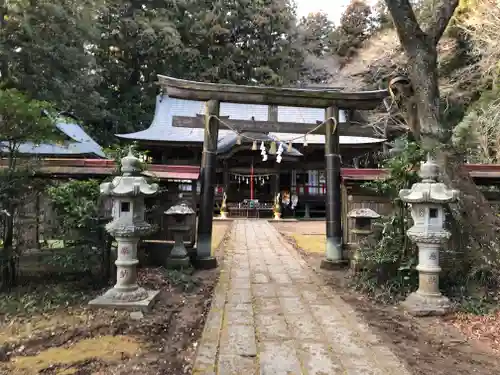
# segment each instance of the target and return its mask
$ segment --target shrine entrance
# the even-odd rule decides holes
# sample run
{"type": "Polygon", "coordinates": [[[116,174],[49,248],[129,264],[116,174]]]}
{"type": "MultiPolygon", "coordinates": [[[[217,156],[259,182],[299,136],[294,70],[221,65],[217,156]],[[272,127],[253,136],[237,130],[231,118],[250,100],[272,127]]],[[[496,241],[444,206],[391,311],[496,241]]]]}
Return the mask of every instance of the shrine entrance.
{"type": "Polygon", "coordinates": [[[274,195],[273,188],[271,185],[271,179],[276,177],[274,175],[256,172],[252,165],[249,174],[235,173],[230,172],[230,180],[226,190],[227,198],[229,202],[239,202],[245,200],[245,199],[256,200],[260,202],[272,202],[274,195]]]}
{"type": "MultiPolygon", "coordinates": [[[[196,262],[199,267],[215,267],[217,263],[211,254],[211,243],[217,160],[217,154],[220,147],[219,128],[232,131],[237,142],[241,143],[245,139],[252,142],[252,150],[257,151],[258,141],[248,134],[262,133],[271,139],[261,141],[264,162],[268,159],[267,155],[273,155],[277,164],[281,164],[283,149],[293,150],[293,144],[302,135],[322,134],[324,138],[324,150],[326,193],[326,259],[321,263],[325,269],[345,265],[342,250],[341,197],[341,180],[339,139],[340,133],[351,131],[354,127],[349,120],[349,111],[375,109],[389,94],[388,90],[380,90],[365,92],[343,92],[336,89],[323,88],[301,89],[248,86],[194,82],[159,75],[159,83],[168,96],[180,99],[202,101],[206,102],[204,115],[193,118],[180,117],[173,119],[173,126],[204,128],[204,138],[200,177],[201,183],[200,205],[198,224],[197,258],[196,262]],[[255,105],[269,105],[273,110],[269,111],[267,121],[249,121],[233,120],[228,116],[221,116],[221,104],[236,103],[255,105]],[[324,121],[309,127],[305,122],[280,121],[280,111],[291,107],[316,108],[324,111],[324,121]],[[272,132],[292,135],[287,140],[271,136],[272,132]],[[345,114],[341,122],[339,117],[340,109],[345,114]]],[[[225,186],[229,187],[230,183],[226,179],[225,186]]],[[[279,181],[274,185],[279,187],[279,181]]]]}

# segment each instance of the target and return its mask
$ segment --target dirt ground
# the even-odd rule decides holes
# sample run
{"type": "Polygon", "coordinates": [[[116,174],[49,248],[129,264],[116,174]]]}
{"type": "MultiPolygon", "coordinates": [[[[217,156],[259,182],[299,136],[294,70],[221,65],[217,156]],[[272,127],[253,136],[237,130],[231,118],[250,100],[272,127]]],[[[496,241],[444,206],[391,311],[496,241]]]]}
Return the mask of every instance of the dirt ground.
{"type": "MultiPolygon", "coordinates": [[[[484,375],[500,374],[500,352],[496,344],[499,332],[492,332],[479,335],[469,325],[457,324],[466,321],[474,322],[480,319],[486,319],[491,329],[498,326],[498,317],[481,318],[459,314],[454,314],[441,318],[416,318],[409,315],[397,306],[386,306],[375,303],[366,297],[348,288],[349,271],[323,271],[319,267],[323,254],[320,248],[322,244],[319,238],[325,235],[325,222],[284,222],[275,224],[276,228],[285,235],[318,274],[322,275],[336,292],[358,312],[400,359],[406,362],[410,370],[416,375],[432,374],[437,375],[475,374],[484,375]],[[306,245],[296,246],[301,242],[306,245]]],[[[482,330],[488,329],[488,325],[483,325],[482,330]]]]}
{"type": "MultiPolygon", "coordinates": [[[[219,270],[198,271],[188,274],[156,268],[138,270],[139,284],[147,288],[161,290],[159,298],[151,312],[143,315],[129,312],[106,310],[91,310],[86,307],[86,302],[104,291],[97,290],[84,294],[73,303],[69,303],[56,309],[43,308],[34,315],[26,314],[0,314],[0,374],[25,375],[43,374],[48,375],[104,375],[125,374],[129,375],[190,374],[193,359],[218,276],[219,270]]],[[[216,252],[219,260],[223,254],[224,240],[230,226],[229,222],[214,223],[213,245],[221,244],[216,252]]],[[[31,311],[28,306],[31,302],[19,295],[20,303],[26,302],[25,311],[31,311]]],[[[52,291],[51,284],[45,288],[52,291]]],[[[40,299],[46,298],[41,294],[40,299]]]]}

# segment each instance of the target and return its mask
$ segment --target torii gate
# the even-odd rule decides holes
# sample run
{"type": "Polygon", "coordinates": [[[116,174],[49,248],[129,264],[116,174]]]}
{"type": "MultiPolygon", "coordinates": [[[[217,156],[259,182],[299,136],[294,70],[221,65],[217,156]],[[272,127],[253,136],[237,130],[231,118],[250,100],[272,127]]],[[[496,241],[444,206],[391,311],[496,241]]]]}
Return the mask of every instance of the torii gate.
{"type": "MultiPolygon", "coordinates": [[[[200,205],[197,235],[197,266],[201,268],[216,268],[217,260],[211,256],[211,247],[214,199],[214,188],[216,173],[216,154],[219,128],[221,124],[219,120],[220,104],[222,102],[319,108],[325,108],[325,122],[319,131],[325,134],[326,190],[326,257],[321,264],[323,268],[333,269],[345,264],[342,253],[341,196],[341,166],[339,150],[339,109],[348,110],[373,110],[389,95],[389,90],[380,90],[360,92],[342,92],[337,89],[319,88],[304,89],[248,86],[242,85],[205,83],[185,80],[159,75],[159,84],[169,97],[206,102],[205,125],[201,121],[189,123],[190,127],[205,127],[201,171],[201,182],[200,205]]],[[[271,122],[265,125],[266,129],[260,124],[250,121],[233,124],[238,131],[260,131],[307,134],[311,129],[305,129],[306,124],[271,122]]]]}

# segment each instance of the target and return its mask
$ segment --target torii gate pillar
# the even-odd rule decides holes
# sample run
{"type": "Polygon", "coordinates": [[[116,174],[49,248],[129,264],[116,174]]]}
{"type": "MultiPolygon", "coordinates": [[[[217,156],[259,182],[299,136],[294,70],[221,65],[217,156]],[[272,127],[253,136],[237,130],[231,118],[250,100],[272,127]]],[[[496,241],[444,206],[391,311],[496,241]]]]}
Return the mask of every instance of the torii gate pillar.
{"type": "Polygon", "coordinates": [[[217,267],[217,260],[212,254],[212,235],[213,213],[215,193],[214,188],[216,180],[217,144],[218,139],[219,123],[220,102],[216,100],[209,100],[206,104],[206,110],[204,136],[203,150],[201,170],[200,176],[201,180],[201,185],[197,234],[197,248],[196,257],[194,264],[196,268],[209,269],[217,267]]]}
{"type": "Polygon", "coordinates": [[[326,193],[326,258],[321,263],[321,268],[328,269],[334,269],[343,267],[347,265],[347,261],[343,259],[342,244],[342,226],[341,219],[342,213],[341,190],[341,167],[338,126],[339,120],[339,108],[332,106],[325,109],[325,131],[326,193]]]}

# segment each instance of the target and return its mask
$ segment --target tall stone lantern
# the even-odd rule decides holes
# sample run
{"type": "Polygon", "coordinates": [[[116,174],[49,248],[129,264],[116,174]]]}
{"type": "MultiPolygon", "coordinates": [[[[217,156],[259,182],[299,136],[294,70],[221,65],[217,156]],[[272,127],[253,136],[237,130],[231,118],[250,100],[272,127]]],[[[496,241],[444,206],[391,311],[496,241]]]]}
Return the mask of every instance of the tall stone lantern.
{"type": "Polygon", "coordinates": [[[131,149],[128,155],[121,160],[121,167],[122,175],[114,178],[112,182],[100,184],[100,191],[102,195],[111,196],[113,200],[113,220],[106,225],[106,229],[117,241],[117,259],[115,263],[117,268],[117,281],[115,286],[103,295],[93,300],[89,304],[93,306],[120,308],[137,308],[146,310],[150,308],[159,292],[155,291],[149,291],[137,285],[137,276],[136,267],[139,262],[137,258],[137,247],[140,237],[152,233],[152,226],[144,220],[144,197],[156,194],[158,190],[158,184],[149,184],[141,174],[140,160],[133,155],[131,149]]]}
{"type": "Polygon", "coordinates": [[[407,236],[418,246],[418,255],[419,263],[416,268],[419,272],[419,285],[418,290],[408,296],[403,305],[411,314],[419,316],[430,315],[444,315],[450,310],[450,303],[448,298],[442,295],[439,289],[439,274],[441,270],[439,263],[439,249],[450,237],[450,232],[444,229],[445,219],[444,205],[456,201],[459,195],[457,190],[448,189],[445,184],[437,182],[439,174],[439,168],[429,156],[426,162],[421,164],[419,175],[423,180],[419,183],[414,184],[410,190],[406,189],[400,191],[400,198],[405,202],[411,204],[411,214],[414,224],[407,232],[407,236]]]}

